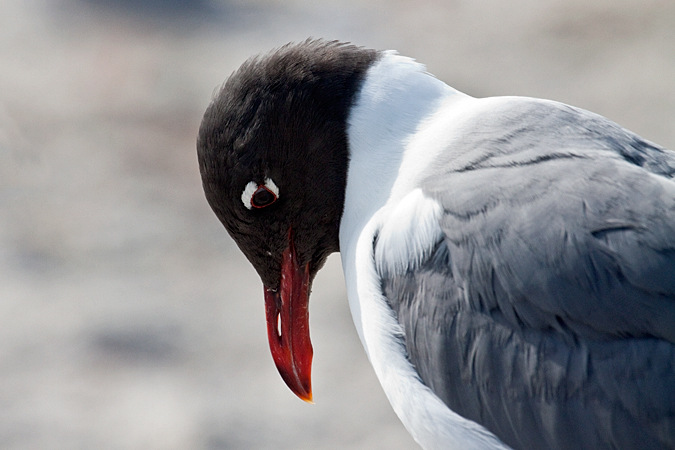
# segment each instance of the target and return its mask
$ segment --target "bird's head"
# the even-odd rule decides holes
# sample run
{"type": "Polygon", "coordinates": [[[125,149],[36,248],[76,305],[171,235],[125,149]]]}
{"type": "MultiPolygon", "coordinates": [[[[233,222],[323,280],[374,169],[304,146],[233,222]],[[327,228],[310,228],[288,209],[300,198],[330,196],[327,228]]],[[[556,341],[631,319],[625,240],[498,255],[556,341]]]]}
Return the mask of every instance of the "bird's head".
{"type": "Polygon", "coordinates": [[[294,393],[307,402],[312,398],[310,377],[312,353],[308,325],[308,300],[312,280],[330,253],[339,251],[339,226],[343,208],[349,155],[346,129],[349,109],[364,73],[377,56],[376,52],[334,42],[307,41],[298,45],[289,45],[267,55],[248,60],[227,80],[207,109],[200,128],[197,145],[200,170],[207,200],[217,216],[258,273],[263,282],[269,343],[275,363],[282,377],[294,393]]]}

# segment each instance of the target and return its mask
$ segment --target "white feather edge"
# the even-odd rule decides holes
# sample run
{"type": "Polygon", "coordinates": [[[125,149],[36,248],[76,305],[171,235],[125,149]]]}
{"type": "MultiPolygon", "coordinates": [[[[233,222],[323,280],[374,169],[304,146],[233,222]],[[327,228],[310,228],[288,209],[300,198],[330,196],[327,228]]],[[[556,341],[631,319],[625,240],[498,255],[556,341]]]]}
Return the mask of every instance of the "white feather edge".
{"type": "Polygon", "coordinates": [[[449,408],[422,382],[407,356],[402,337],[403,331],[381,290],[380,279],[376,270],[373,249],[373,239],[377,231],[383,227],[382,220],[386,214],[383,210],[381,214],[376,214],[358,236],[356,244],[348,247],[342,254],[343,267],[352,313],[358,317],[361,338],[371,363],[387,397],[397,415],[416,441],[426,450],[480,450],[508,448],[484,427],[457,414],[449,408]]]}
{"type": "Polygon", "coordinates": [[[421,189],[417,188],[404,197],[393,209],[381,227],[377,236],[377,243],[375,249],[375,264],[379,273],[388,274],[400,274],[416,268],[430,256],[436,245],[443,238],[443,232],[439,225],[443,209],[441,205],[432,199],[425,197],[421,189]]]}

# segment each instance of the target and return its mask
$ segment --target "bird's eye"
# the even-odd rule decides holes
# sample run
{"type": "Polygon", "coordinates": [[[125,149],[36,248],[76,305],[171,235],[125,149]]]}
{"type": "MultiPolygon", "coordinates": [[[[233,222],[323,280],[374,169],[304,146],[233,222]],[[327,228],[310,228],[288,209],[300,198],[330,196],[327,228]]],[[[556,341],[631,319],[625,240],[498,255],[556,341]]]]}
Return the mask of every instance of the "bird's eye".
{"type": "Polygon", "coordinates": [[[257,209],[268,206],[275,202],[279,197],[279,189],[271,179],[267,178],[264,184],[259,184],[253,181],[249,182],[246,186],[242,194],[241,199],[245,207],[248,209],[256,208],[257,209]]]}
{"type": "Polygon", "coordinates": [[[277,200],[277,197],[270,189],[265,186],[259,186],[253,194],[251,198],[251,205],[255,208],[262,208],[271,204],[277,200]]]}

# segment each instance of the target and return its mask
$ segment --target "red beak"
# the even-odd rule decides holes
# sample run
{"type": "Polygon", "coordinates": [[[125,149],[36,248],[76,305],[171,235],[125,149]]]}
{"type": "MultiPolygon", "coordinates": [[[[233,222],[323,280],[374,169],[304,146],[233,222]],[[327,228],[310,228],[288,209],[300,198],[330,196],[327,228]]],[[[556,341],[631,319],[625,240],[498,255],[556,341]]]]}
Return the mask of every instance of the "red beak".
{"type": "Polygon", "coordinates": [[[307,402],[312,403],[311,378],[311,367],[313,352],[309,334],[308,306],[309,294],[309,263],[302,267],[298,264],[291,233],[289,230],[289,246],[282,255],[281,277],[279,289],[275,291],[266,288],[264,293],[268,336],[272,357],[281,376],[288,386],[298,397],[307,402]]]}

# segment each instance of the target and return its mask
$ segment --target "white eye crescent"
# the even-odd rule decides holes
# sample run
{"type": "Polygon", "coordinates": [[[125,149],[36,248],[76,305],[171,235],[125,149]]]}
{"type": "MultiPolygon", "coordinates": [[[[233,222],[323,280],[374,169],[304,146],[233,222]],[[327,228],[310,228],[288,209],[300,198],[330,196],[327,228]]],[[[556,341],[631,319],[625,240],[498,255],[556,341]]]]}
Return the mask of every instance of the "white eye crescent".
{"type": "Polygon", "coordinates": [[[241,198],[244,205],[247,209],[252,209],[251,199],[258,187],[257,183],[250,181],[246,186],[242,194],[241,198]]]}
{"type": "Polygon", "coordinates": [[[260,185],[253,181],[250,181],[243,190],[241,198],[244,205],[247,209],[258,208],[262,208],[275,202],[279,196],[279,190],[275,183],[270,178],[266,178],[264,185],[260,185]]]}
{"type": "Polygon", "coordinates": [[[265,181],[265,185],[278,199],[279,195],[279,190],[277,186],[275,184],[272,179],[268,178],[267,177],[265,181]]]}

